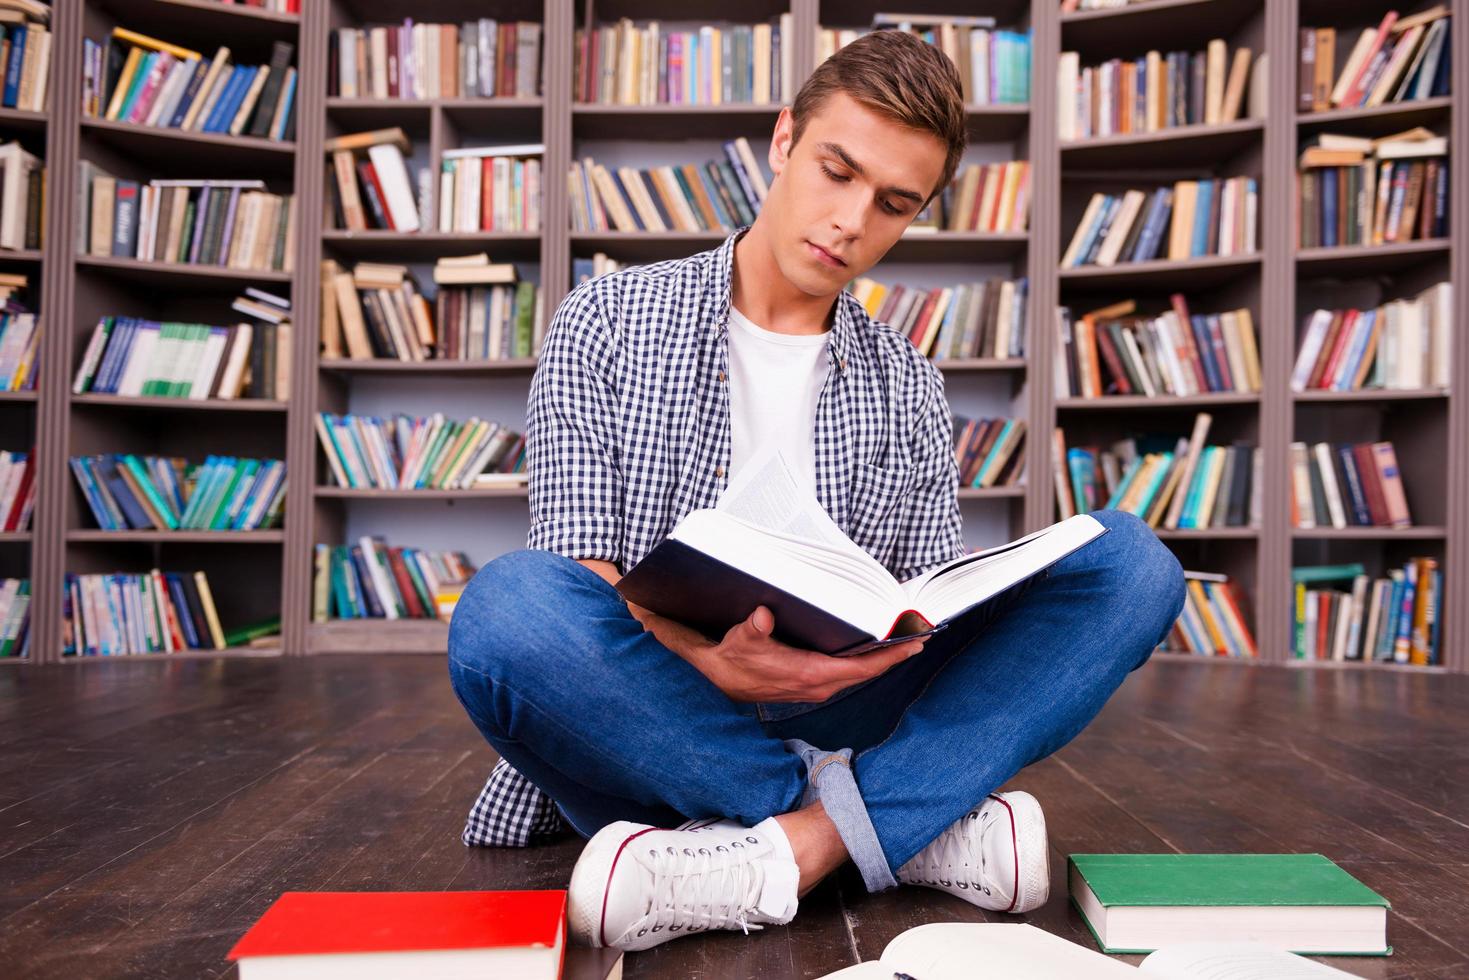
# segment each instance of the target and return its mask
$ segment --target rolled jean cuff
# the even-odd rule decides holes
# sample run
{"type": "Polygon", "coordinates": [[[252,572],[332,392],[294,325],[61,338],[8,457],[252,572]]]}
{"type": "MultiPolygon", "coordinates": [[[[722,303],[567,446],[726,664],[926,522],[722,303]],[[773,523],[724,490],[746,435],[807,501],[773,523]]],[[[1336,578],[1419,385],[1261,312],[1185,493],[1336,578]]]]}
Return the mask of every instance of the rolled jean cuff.
{"type": "Polygon", "coordinates": [[[828,817],[832,820],[849,854],[862,876],[865,885],[871,893],[895,887],[899,884],[894,877],[856,784],[851,766],[852,749],[847,748],[834,752],[821,750],[799,739],[784,740],[784,747],[801,758],[807,770],[807,784],[801,803],[803,807],[820,800],[828,817]]]}

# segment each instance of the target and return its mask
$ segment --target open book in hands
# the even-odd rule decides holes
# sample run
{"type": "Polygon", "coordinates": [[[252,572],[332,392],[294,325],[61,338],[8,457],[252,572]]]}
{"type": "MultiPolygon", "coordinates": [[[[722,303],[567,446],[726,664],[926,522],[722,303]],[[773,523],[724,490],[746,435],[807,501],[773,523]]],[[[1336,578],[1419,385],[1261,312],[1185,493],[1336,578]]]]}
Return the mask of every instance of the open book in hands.
{"type": "Polygon", "coordinates": [[[902,583],[850,539],[827,514],[809,488],[798,482],[780,453],[770,449],[745,465],[714,508],[692,511],[616,585],[624,599],[718,638],[762,604],[773,612],[775,638],[790,645],[832,654],[848,655],[934,633],[1008,589],[1038,573],[1107,531],[1091,516],[1078,515],[1004,545],[962,556],[902,583]]]}

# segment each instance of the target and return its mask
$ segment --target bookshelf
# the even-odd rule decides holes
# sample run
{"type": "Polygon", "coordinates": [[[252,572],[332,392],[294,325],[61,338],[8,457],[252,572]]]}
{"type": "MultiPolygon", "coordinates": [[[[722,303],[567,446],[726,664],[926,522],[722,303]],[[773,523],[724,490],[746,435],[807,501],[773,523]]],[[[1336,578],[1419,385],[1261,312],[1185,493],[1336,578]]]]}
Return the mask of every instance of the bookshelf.
{"type": "MultiPolygon", "coordinates": [[[[637,165],[706,159],[723,139],[746,135],[759,158],[777,109],[767,105],[581,105],[572,100],[573,33],[590,13],[593,22],[754,23],[792,15],[796,83],[812,70],[817,27],[862,27],[877,10],[994,15],[1000,28],[1033,31],[1030,103],[969,107],[970,162],[1029,161],[1032,189],[1028,231],[999,234],[941,232],[906,236],[871,277],[928,287],[999,275],[1030,280],[1026,356],[941,363],[954,412],[970,417],[1009,415],[1027,420],[1026,473],[1021,486],[959,493],[970,545],[987,544],[1055,520],[1048,437],[1056,426],[1101,440],[1144,431],[1186,431],[1199,410],[1215,416],[1210,441],[1249,440],[1263,451],[1261,524],[1159,532],[1187,567],[1227,572],[1244,585],[1263,661],[1288,660],[1291,564],[1362,560],[1373,572],[1416,553],[1437,556],[1445,567],[1445,670],[1469,671],[1462,610],[1469,609],[1469,496],[1451,490],[1469,485],[1469,345],[1456,341],[1447,391],[1292,392],[1288,382],[1302,316],[1322,295],[1349,288],[1337,305],[1402,297],[1440,278],[1469,290],[1469,157],[1452,155],[1450,237],[1373,247],[1296,248],[1293,189],[1299,141],[1321,131],[1376,137],[1421,125],[1469,146],[1461,93],[1469,91],[1469,24],[1454,18],[1452,94],[1416,102],[1299,114],[1290,98],[1272,98],[1267,116],[1062,144],[1057,135],[1056,65],[1062,51],[1078,51],[1083,65],[1160,50],[1197,50],[1215,36],[1268,53],[1269,91],[1294,95],[1299,26],[1334,26],[1345,36],[1375,24],[1390,4],[1376,0],[1159,0],[1116,9],[1062,13],[1052,0],[996,3],[763,0],[731,17],[719,4],[660,0],[509,0],[493,16],[542,25],[541,92],[509,98],[364,99],[327,95],[329,31],[403,21],[455,23],[487,15],[471,0],[327,0],[289,16],[196,0],[58,0],[52,21],[56,39],[49,112],[0,111],[0,129],[44,153],[50,182],[43,249],[0,255],[0,266],[33,272],[44,331],[38,392],[0,395],[0,434],[59,449],[41,454],[34,533],[0,535],[0,574],[29,574],[35,583],[32,660],[59,662],[62,572],[202,567],[220,579],[262,583],[242,598],[281,614],[283,652],[443,651],[447,630],[434,621],[311,623],[312,545],[383,532],[393,544],[437,546],[434,536],[457,535],[479,563],[518,545],[528,524],[524,488],[415,492],[330,488],[311,423],[315,411],[393,410],[484,416],[520,426],[534,362],[353,362],[320,358],[313,329],[320,313],[319,260],[407,263],[425,283],[435,258],[483,250],[541,284],[548,318],[570,287],[571,261],[601,251],[625,263],[677,257],[719,244],[722,233],[571,233],[564,173],[582,155],[637,165]],[[262,62],[276,39],[296,44],[299,100],[294,143],[161,131],[80,117],[80,42],[117,24],[169,24],[170,38],[211,50],[225,39],[262,62]],[[299,212],[293,273],[249,273],[73,255],[79,159],[131,176],[264,176],[273,192],[297,194],[299,212]],[[413,140],[412,164],[436,166],[446,149],[483,143],[544,142],[541,233],[326,231],[321,223],[327,137],[397,125],[413,140]],[[72,375],[95,317],[105,310],[229,322],[228,299],[249,283],[291,294],[294,310],[292,391],[283,401],[186,404],[70,393],[72,375]],[[1201,312],[1249,307],[1258,333],[1263,386],[1257,394],[1213,393],[1183,398],[1056,398],[1051,368],[1057,343],[1050,313],[1059,303],[1086,310],[1121,297],[1163,302],[1175,290],[1201,312]],[[88,523],[65,457],[91,451],[179,452],[194,458],[215,449],[285,458],[290,478],[283,529],[229,535],[98,532],[88,523]],[[1260,182],[1259,252],[1248,255],[1059,270],[1060,258],[1090,192],[1241,173],[1260,182]],[[1365,440],[1381,436],[1397,444],[1416,525],[1410,528],[1291,528],[1288,512],[1292,439],[1365,440]]],[[[262,609],[223,607],[222,616],[239,620],[262,609]]],[[[1432,4],[1398,4],[1405,15],[1432,4]]]]}

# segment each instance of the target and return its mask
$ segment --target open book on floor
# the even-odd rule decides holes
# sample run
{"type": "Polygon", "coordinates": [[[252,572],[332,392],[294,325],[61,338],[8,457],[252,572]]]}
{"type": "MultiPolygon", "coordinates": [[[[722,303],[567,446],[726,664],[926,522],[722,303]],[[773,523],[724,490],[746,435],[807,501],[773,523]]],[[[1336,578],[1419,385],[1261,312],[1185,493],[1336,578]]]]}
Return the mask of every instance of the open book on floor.
{"type": "Polygon", "coordinates": [[[821,980],[889,980],[904,976],[920,980],[971,980],[976,977],[1023,977],[1027,980],[1129,980],[1329,980],[1352,975],[1259,942],[1184,943],[1158,950],[1135,967],[1030,925],[1014,923],[936,923],[910,928],[890,941],[879,960],[860,963],[827,975],[821,980]]]}
{"type": "Polygon", "coordinates": [[[714,508],[692,511],[616,585],[625,599],[719,639],[761,604],[773,611],[776,638],[793,646],[834,654],[851,654],[938,631],[1007,589],[1035,575],[1107,531],[1096,519],[1080,514],[1009,543],[962,556],[903,583],[844,534],[806,486],[797,481],[780,453],[768,450],[745,465],[714,508]]]}

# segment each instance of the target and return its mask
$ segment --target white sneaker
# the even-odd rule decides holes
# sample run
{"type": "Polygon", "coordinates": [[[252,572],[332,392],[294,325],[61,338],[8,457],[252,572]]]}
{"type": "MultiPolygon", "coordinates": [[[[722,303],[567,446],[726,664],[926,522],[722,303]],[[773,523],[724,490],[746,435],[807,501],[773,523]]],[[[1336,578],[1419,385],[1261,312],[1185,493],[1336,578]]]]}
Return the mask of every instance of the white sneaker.
{"type": "Polygon", "coordinates": [[[646,949],[682,935],[713,929],[761,930],[763,924],[785,924],[796,913],[799,872],[786,837],[772,817],[749,829],[731,821],[692,821],[670,831],[632,822],[616,822],[605,827],[589,840],[572,873],[568,896],[570,931],[577,942],[595,947],[610,946],[629,951],[646,949]]]}
{"type": "Polygon", "coordinates": [[[1018,791],[993,794],[955,823],[899,869],[897,876],[902,883],[935,887],[987,910],[1022,914],[1043,905],[1048,898],[1050,882],[1048,844],[1044,816],[1036,799],[1029,793],[1018,791]]]}

